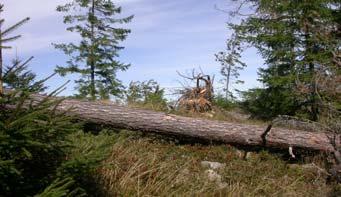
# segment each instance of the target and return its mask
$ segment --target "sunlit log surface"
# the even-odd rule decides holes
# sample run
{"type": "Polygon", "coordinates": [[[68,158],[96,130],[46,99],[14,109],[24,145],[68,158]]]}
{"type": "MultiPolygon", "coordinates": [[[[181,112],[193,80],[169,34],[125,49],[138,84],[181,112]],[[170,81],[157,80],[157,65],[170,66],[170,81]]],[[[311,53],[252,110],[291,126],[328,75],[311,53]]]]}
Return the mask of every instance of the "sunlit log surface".
{"type": "MultiPolygon", "coordinates": [[[[289,148],[289,147],[331,152],[335,150],[331,142],[331,138],[336,144],[336,146],[340,145],[340,135],[336,135],[328,132],[315,132],[278,128],[272,128],[265,133],[266,128],[258,125],[231,123],[227,122],[195,118],[185,117],[147,110],[126,107],[108,103],[76,100],[72,99],[64,99],[57,108],[62,111],[72,109],[67,113],[79,119],[94,123],[124,129],[146,132],[150,132],[168,135],[174,135],[212,141],[249,146],[264,146],[274,148],[289,148]]],[[[46,96],[36,94],[31,96],[33,100],[38,101],[42,100],[46,96]]]]}

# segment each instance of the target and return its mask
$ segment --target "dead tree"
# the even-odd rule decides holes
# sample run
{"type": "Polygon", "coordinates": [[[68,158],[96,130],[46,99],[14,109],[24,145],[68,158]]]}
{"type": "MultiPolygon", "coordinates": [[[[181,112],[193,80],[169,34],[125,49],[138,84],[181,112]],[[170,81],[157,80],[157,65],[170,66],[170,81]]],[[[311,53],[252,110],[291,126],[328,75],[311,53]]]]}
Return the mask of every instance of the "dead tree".
{"type": "Polygon", "coordinates": [[[194,87],[183,87],[185,88],[181,90],[178,92],[182,95],[181,96],[178,100],[179,107],[183,109],[189,110],[193,112],[206,112],[212,110],[213,92],[213,84],[214,78],[209,75],[205,75],[202,71],[200,73],[196,74],[194,68],[192,71],[192,76],[188,76],[184,75],[179,72],[177,72],[182,78],[195,82],[196,86],[194,87]]]}
{"type": "MultiPolygon", "coordinates": [[[[340,140],[341,135],[325,131],[317,132],[304,131],[295,129],[290,129],[278,128],[270,126],[266,129],[262,126],[258,125],[254,125],[233,123],[203,119],[186,117],[171,115],[161,112],[157,112],[148,110],[136,109],[109,103],[87,101],[83,101],[72,99],[63,99],[56,108],[59,111],[83,121],[100,125],[105,125],[117,128],[141,131],[148,133],[157,133],[167,135],[186,137],[196,139],[249,146],[260,146],[279,149],[300,148],[308,150],[313,150],[327,152],[335,152],[335,147],[340,147],[340,140]],[[330,139],[336,139],[334,144],[331,143],[330,139]]],[[[27,102],[28,105],[34,105],[45,99],[61,99],[47,96],[48,95],[33,94],[27,102]]]]}
{"type": "MultiPolygon", "coordinates": [[[[248,146],[259,146],[278,149],[287,149],[293,156],[295,149],[301,149],[318,151],[335,154],[336,163],[329,173],[337,180],[341,182],[341,134],[326,131],[323,127],[319,132],[306,131],[295,128],[288,129],[276,127],[276,120],[266,128],[260,125],[242,124],[195,118],[185,117],[147,110],[131,108],[110,103],[97,102],[72,99],[62,99],[48,95],[32,94],[24,105],[31,106],[35,106],[45,99],[60,100],[59,104],[54,108],[57,112],[61,112],[80,120],[98,125],[105,125],[121,129],[126,129],[150,133],[156,133],[166,135],[187,137],[193,139],[248,146]]],[[[12,105],[3,107],[10,109],[14,109],[17,107],[12,105]]],[[[285,120],[289,119],[285,116],[285,120]]]]}

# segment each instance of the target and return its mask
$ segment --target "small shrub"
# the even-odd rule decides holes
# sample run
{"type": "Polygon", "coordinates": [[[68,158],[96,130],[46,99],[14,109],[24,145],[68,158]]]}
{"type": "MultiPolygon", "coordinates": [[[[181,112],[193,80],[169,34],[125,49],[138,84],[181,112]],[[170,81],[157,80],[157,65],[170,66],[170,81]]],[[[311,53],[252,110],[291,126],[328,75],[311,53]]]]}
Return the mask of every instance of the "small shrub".
{"type": "Polygon", "coordinates": [[[273,118],[279,115],[287,115],[294,116],[300,108],[298,103],[296,102],[295,97],[291,96],[292,92],[285,91],[280,89],[272,90],[264,89],[256,88],[258,89],[253,89],[243,92],[242,91],[242,96],[243,100],[241,103],[242,110],[243,109],[251,114],[253,118],[268,120],[273,118]]]}
{"type": "Polygon", "coordinates": [[[77,188],[82,188],[87,195],[100,193],[100,186],[97,182],[95,177],[98,170],[103,164],[102,161],[109,157],[112,147],[115,142],[116,137],[114,134],[110,134],[104,131],[100,132],[97,136],[90,133],[86,133],[79,131],[68,136],[69,139],[72,146],[69,147],[68,151],[67,160],[60,165],[57,170],[57,177],[64,179],[66,178],[70,178],[75,181],[74,186],[77,188]]]}
{"type": "Polygon", "coordinates": [[[52,101],[45,99],[35,105],[30,105],[29,93],[24,91],[14,91],[5,95],[0,98],[0,154],[0,190],[6,196],[23,196],[32,195],[46,187],[54,178],[55,171],[61,163],[66,155],[67,135],[75,131],[75,124],[71,123],[69,118],[60,113],[56,113],[56,111],[52,110],[54,106],[58,105],[59,101],[52,101]]]}
{"type": "Polygon", "coordinates": [[[167,110],[167,101],[164,97],[164,89],[160,88],[159,84],[156,81],[152,80],[148,80],[150,81],[136,82],[131,82],[128,88],[126,95],[127,99],[127,103],[131,106],[136,106],[150,109],[159,111],[163,111],[167,110]]]}
{"type": "Polygon", "coordinates": [[[238,105],[234,100],[226,100],[226,99],[223,95],[219,94],[214,97],[214,105],[222,109],[226,110],[230,110],[235,108],[239,106],[238,105]]]}
{"type": "Polygon", "coordinates": [[[86,193],[82,189],[74,187],[75,183],[75,181],[74,180],[70,178],[60,179],[58,178],[49,185],[42,193],[35,195],[35,197],[79,197],[86,196],[86,193]]]}

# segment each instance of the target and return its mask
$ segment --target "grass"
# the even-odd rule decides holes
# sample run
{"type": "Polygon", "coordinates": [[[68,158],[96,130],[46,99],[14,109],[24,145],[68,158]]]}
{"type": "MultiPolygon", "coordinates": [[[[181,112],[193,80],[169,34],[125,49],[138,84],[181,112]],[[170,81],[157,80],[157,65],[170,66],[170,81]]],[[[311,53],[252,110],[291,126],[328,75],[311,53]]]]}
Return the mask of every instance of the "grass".
{"type": "MultiPolygon", "coordinates": [[[[225,145],[182,144],[176,140],[149,134],[145,135],[139,132],[123,131],[114,134],[111,132],[94,137],[88,134],[74,138],[80,146],[86,142],[86,147],[93,143],[90,147],[96,150],[96,144],[109,144],[110,150],[102,166],[95,172],[96,187],[103,196],[328,196],[332,196],[340,185],[326,185],[326,174],[318,170],[317,164],[323,166],[323,160],[318,157],[303,157],[298,164],[294,164],[280,154],[270,153],[266,151],[252,152],[245,160],[243,151],[231,146],[225,145]],[[212,171],[220,176],[219,180],[208,178],[208,170],[213,170],[201,165],[201,161],[210,161],[222,163],[224,167],[212,171]]],[[[178,115],[239,123],[266,125],[266,122],[245,119],[240,111],[227,111],[216,108],[212,112],[202,114],[177,111],[173,113],[178,115]]],[[[135,104],[129,106],[139,108],[164,111],[160,106],[135,104]]],[[[79,154],[86,148],[82,147],[79,154]]]]}
{"type": "MultiPolygon", "coordinates": [[[[110,140],[110,153],[94,175],[97,185],[100,189],[103,196],[326,196],[332,194],[332,190],[340,186],[326,185],[325,176],[313,168],[308,168],[302,164],[291,164],[279,154],[268,153],[267,151],[254,152],[248,155],[247,159],[243,159],[241,151],[231,146],[221,145],[179,144],[161,137],[152,135],[145,136],[139,132],[121,131],[120,133],[110,134],[100,134],[100,136],[94,137],[88,134],[77,134],[78,136],[72,138],[76,146],[84,146],[81,141],[87,144],[107,144],[110,140]],[[221,163],[226,165],[214,171],[221,176],[221,181],[226,187],[222,187],[218,180],[209,180],[207,173],[208,167],[202,166],[201,161],[212,161],[221,163]]],[[[86,146],[96,149],[96,145],[86,146]]]]}
{"type": "MultiPolygon", "coordinates": [[[[326,173],[320,170],[324,163],[325,158],[319,156],[309,156],[305,155],[298,161],[291,161],[284,157],[283,154],[264,151],[250,153],[245,160],[243,151],[234,147],[226,145],[181,144],[178,140],[152,135],[146,135],[139,132],[124,131],[105,137],[101,140],[111,139],[111,150],[109,155],[105,160],[102,167],[95,173],[97,184],[103,196],[340,196],[341,185],[326,183],[326,173]],[[201,161],[210,161],[223,163],[224,167],[213,171],[220,176],[219,180],[211,180],[208,176],[208,168],[202,166],[201,161]]],[[[227,111],[214,108],[213,112],[202,114],[178,111],[172,113],[178,115],[239,123],[254,124],[266,126],[265,122],[246,119],[241,111],[227,111]]],[[[136,104],[129,107],[165,111],[157,106],[141,105],[136,104]]],[[[98,143],[95,139],[94,143],[98,143]]]]}

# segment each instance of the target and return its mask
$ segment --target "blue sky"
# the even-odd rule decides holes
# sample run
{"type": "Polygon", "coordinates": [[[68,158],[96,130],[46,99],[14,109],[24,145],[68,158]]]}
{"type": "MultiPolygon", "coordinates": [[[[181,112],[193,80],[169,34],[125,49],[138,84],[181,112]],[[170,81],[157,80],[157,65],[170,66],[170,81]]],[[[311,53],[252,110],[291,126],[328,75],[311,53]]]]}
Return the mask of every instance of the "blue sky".
{"type": "MultiPolygon", "coordinates": [[[[122,6],[122,16],[135,15],[133,20],[127,27],[133,31],[122,44],[125,48],[120,54],[119,60],[125,63],[130,63],[131,67],[125,72],[118,73],[118,78],[128,85],[130,81],[154,79],[167,89],[168,94],[175,88],[181,86],[177,80],[182,80],[175,71],[187,72],[194,68],[201,67],[204,72],[215,76],[215,86],[219,89],[222,85],[218,82],[221,77],[219,73],[220,65],[215,60],[214,54],[225,49],[225,41],[230,34],[226,27],[226,22],[230,19],[227,14],[215,9],[215,5],[226,10],[234,8],[229,0],[175,0],[171,1],[163,0],[116,0],[117,4],[122,6]]],[[[42,79],[52,73],[56,65],[64,65],[67,58],[64,54],[54,49],[51,43],[60,43],[80,40],[78,36],[65,30],[66,26],[62,22],[62,15],[55,11],[56,6],[71,1],[69,0],[3,0],[5,11],[2,16],[6,19],[5,26],[12,24],[27,16],[31,17],[31,21],[16,31],[24,36],[13,44],[13,49],[5,52],[5,62],[9,62],[16,54],[23,59],[33,56],[35,57],[29,67],[42,79]]],[[[241,74],[240,79],[244,80],[245,84],[233,87],[245,90],[262,85],[257,80],[257,69],[264,63],[255,50],[249,49],[243,55],[243,60],[249,65],[241,74]]],[[[57,76],[48,81],[47,85],[54,88],[62,84],[69,79],[73,79],[78,76],[70,76],[63,78],[57,76]]],[[[69,95],[74,93],[74,84],[70,83],[63,95],[69,95]]]]}

